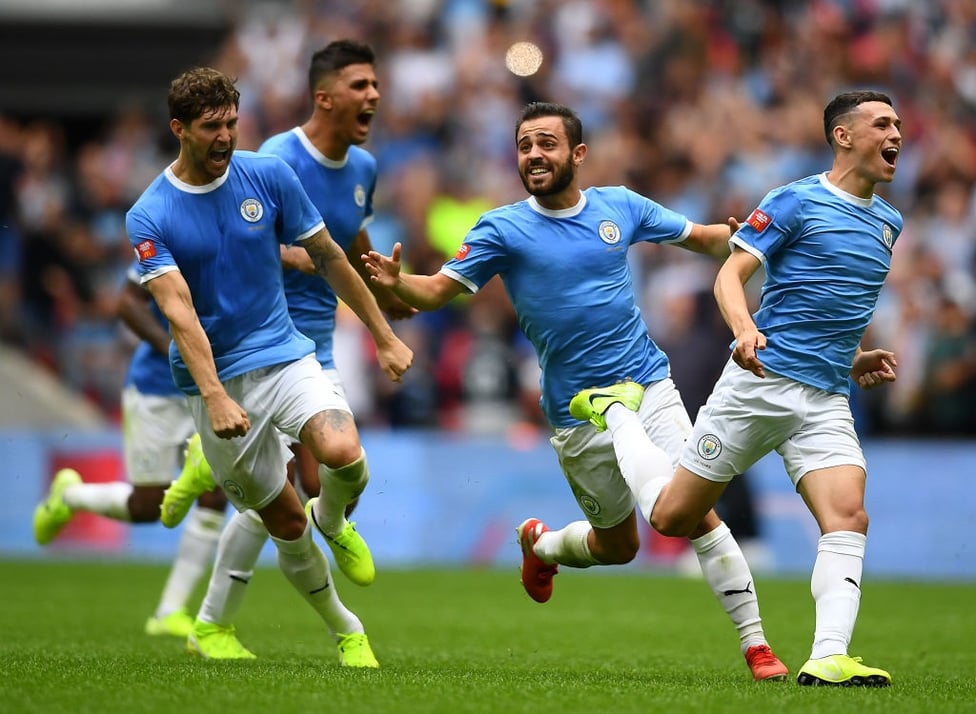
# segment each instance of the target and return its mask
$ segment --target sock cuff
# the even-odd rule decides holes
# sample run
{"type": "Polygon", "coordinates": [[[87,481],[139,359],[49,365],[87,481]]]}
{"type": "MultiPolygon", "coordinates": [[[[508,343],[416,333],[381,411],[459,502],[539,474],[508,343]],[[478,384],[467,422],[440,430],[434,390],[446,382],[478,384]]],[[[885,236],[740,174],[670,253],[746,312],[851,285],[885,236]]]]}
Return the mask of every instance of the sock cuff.
{"type": "Polygon", "coordinates": [[[821,536],[818,542],[818,552],[827,552],[852,556],[863,557],[866,545],[866,535],[851,531],[835,531],[821,536]]]}
{"type": "Polygon", "coordinates": [[[319,468],[320,480],[322,476],[331,476],[346,482],[355,483],[360,481],[364,478],[368,478],[368,467],[365,449],[361,448],[360,456],[352,462],[344,466],[334,469],[321,464],[319,468]]]}
{"type": "Polygon", "coordinates": [[[287,540],[278,538],[274,536],[269,536],[280,553],[292,555],[302,555],[310,551],[314,544],[313,543],[310,532],[311,524],[307,522],[306,527],[302,535],[297,540],[287,540]]]}
{"type": "Polygon", "coordinates": [[[690,541],[696,553],[701,554],[710,550],[726,539],[731,537],[731,531],[723,520],[716,528],[704,535],[690,541]]]}

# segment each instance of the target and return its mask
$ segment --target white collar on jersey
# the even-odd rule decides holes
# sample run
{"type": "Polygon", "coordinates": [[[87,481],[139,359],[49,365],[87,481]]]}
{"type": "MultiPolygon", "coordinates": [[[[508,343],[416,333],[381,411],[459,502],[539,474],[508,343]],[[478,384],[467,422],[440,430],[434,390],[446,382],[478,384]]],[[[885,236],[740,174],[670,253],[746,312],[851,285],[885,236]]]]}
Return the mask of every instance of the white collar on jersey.
{"type": "Polygon", "coordinates": [[[580,199],[576,205],[569,208],[553,210],[541,206],[535,196],[530,196],[527,201],[529,206],[535,211],[543,215],[554,218],[566,218],[576,216],[582,211],[586,204],[586,195],[581,190],[580,199]]]}
{"type": "Polygon", "coordinates": [[[348,160],[348,150],[341,160],[333,160],[327,157],[313,145],[301,127],[293,127],[293,132],[311,156],[319,163],[328,168],[335,169],[340,169],[344,167],[348,160]]]}
{"type": "Polygon", "coordinates": [[[220,187],[226,181],[230,171],[229,167],[221,176],[206,184],[202,185],[193,185],[185,182],[178,178],[173,171],[174,163],[166,167],[164,174],[167,180],[177,189],[192,194],[203,194],[208,193],[220,187]]]}
{"type": "Polygon", "coordinates": [[[827,172],[824,172],[819,175],[819,179],[822,186],[835,195],[844,200],[855,205],[863,207],[870,207],[873,202],[873,196],[866,199],[849,193],[841,189],[830,182],[827,177],[827,172]]]}

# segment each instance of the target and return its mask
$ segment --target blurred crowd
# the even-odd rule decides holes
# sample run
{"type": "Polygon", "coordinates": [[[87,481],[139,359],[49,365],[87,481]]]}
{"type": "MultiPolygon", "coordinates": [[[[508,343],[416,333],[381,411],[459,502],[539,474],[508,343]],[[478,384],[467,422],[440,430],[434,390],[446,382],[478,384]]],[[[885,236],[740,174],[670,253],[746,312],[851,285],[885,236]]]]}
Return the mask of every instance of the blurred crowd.
{"type": "MultiPolygon", "coordinates": [[[[700,223],[744,219],[770,188],[830,167],[822,125],[822,106],[838,91],[862,86],[888,92],[903,122],[904,144],[895,181],[880,190],[906,217],[888,283],[865,343],[895,350],[899,381],[883,389],[855,395],[862,434],[969,435],[976,433],[976,162],[976,4],[968,0],[724,0],[368,0],[364,1],[237,2],[233,28],[211,63],[239,78],[242,130],[239,148],[255,149],[265,137],[303,122],[308,112],[306,71],[311,52],[338,37],[362,38],[376,48],[382,97],[369,142],[381,170],[371,240],[383,252],[400,240],[410,271],[434,272],[457,248],[466,230],[488,208],[525,198],[515,167],[514,122],[524,102],[541,99],[569,104],[580,113],[590,151],[580,176],[584,185],[625,184],[700,223]],[[536,74],[518,78],[503,63],[508,46],[527,39],[540,47],[545,59],[536,74]]],[[[0,335],[114,416],[133,339],[115,318],[115,300],[132,255],[123,231],[125,210],[178,151],[165,115],[165,87],[159,87],[159,107],[121,105],[100,131],[71,147],[59,122],[0,117],[0,335]]],[[[368,339],[352,316],[340,311],[336,354],[356,415],[365,426],[432,426],[486,433],[544,429],[537,404],[538,367],[497,279],[477,295],[395,326],[415,352],[415,364],[402,385],[388,384],[376,372],[368,339]]],[[[651,334],[671,355],[674,377],[694,415],[727,358],[730,338],[710,295],[716,264],[681,250],[642,245],[632,251],[635,286],[651,334]]]]}

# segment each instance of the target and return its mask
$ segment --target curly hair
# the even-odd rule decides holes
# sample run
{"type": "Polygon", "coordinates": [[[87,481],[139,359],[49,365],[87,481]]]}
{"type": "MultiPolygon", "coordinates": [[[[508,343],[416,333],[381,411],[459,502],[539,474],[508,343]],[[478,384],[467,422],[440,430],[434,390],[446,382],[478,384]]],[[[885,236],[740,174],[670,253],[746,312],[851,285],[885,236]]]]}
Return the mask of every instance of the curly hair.
{"type": "Polygon", "coordinates": [[[196,67],[181,74],[171,82],[168,97],[168,106],[171,118],[187,124],[209,112],[218,112],[232,105],[236,110],[239,106],[240,93],[234,85],[235,80],[214,68],[196,67]]]}

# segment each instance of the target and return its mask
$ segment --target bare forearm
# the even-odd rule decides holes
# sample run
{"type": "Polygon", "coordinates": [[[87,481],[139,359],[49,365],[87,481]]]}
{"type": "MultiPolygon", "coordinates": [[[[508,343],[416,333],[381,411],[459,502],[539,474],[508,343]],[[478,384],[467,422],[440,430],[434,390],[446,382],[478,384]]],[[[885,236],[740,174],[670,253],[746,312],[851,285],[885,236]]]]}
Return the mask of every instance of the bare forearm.
{"type": "Polygon", "coordinates": [[[710,256],[719,260],[725,260],[730,254],[729,238],[731,234],[729,225],[724,224],[694,224],[691,233],[685,241],[679,245],[691,251],[710,256]]]}
{"type": "Polygon", "coordinates": [[[465,290],[465,285],[442,272],[431,275],[414,275],[403,273],[401,269],[401,261],[402,247],[400,243],[396,243],[390,256],[385,256],[374,250],[361,256],[372,281],[380,284],[391,290],[402,302],[420,310],[429,311],[438,309],[465,290]]]}
{"type": "Polygon", "coordinates": [[[172,271],[150,281],[147,286],[159,308],[168,321],[173,339],[190,374],[205,400],[216,395],[226,394],[218,378],[209,340],[199,321],[188,287],[179,272],[172,271]]]}
{"type": "Polygon", "coordinates": [[[448,303],[454,297],[461,291],[448,292],[438,289],[436,276],[418,275],[401,273],[396,284],[393,288],[393,292],[403,301],[422,311],[431,311],[439,309],[448,303]]]}
{"type": "Polygon", "coordinates": [[[714,291],[715,299],[724,320],[733,334],[737,336],[747,330],[755,330],[756,326],[749,310],[743,284],[738,276],[730,271],[720,270],[715,282],[714,291]]]}
{"type": "Polygon", "coordinates": [[[189,372],[205,400],[214,395],[223,393],[224,389],[218,378],[212,350],[207,336],[195,314],[180,315],[175,321],[171,319],[170,324],[173,339],[189,372]]]}

